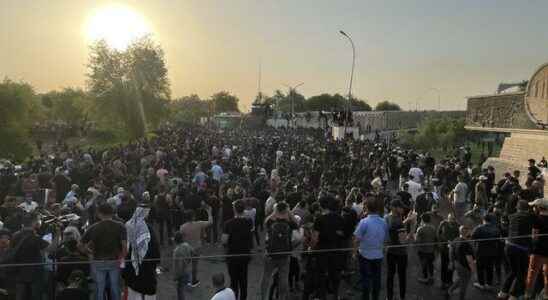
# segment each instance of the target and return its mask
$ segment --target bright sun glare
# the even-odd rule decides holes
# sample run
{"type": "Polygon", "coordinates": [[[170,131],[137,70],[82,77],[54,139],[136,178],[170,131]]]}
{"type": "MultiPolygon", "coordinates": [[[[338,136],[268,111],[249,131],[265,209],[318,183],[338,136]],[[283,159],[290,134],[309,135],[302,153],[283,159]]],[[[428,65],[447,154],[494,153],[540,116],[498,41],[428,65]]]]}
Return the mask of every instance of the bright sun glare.
{"type": "Polygon", "coordinates": [[[119,50],[124,50],[134,40],[150,33],[150,29],[145,20],[142,16],[126,6],[110,6],[99,9],[95,12],[88,21],[86,28],[87,39],[91,42],[98,40],[104,39],[109,46],[119,50]]]}

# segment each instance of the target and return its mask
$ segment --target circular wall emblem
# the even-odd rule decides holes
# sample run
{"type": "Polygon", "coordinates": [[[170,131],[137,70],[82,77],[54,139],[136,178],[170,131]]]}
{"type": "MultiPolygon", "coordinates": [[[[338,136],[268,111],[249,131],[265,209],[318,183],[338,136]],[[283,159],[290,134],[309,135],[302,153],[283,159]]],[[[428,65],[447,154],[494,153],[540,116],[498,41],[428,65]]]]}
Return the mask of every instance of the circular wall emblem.
{"type": "Polygon", "coordinates": [[[525,98],[525,107],[528,114],[532,121],[540,127],[548,126],[548,64],[545,64],[538,69],[533,75],[528,83],[525,98]]]}

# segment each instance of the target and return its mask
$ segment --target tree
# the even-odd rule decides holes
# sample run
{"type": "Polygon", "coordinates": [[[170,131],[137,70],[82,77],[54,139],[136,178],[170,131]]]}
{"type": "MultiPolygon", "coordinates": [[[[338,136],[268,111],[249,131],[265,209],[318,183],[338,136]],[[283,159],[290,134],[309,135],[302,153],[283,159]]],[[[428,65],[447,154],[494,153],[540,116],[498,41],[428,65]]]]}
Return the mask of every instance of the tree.
{"type": "Polygon", "coordinates": [[[92,101],[89,95],[81,89],[66,88],[61,91],[52,91],[42,95],[41,100],[42,105],[48,110],[49,120],[58,120],[63,122],[72,127],[78,127],[85,124],[89,118],[89,114],[92,109],[92,101]]]}
{"type": "Polygon", "coordinates": [[[401,139],[403,143],[422,150],[431,150],[438,149],[447,150],[463,143],[466,139],[466,131],[464,128],[465,123],[464,119],[436,118],[427,118],[419,124],[416,134],[402,134],[401,139]]]}
{"type": "Polygon", "coordinates": [[[375,108],[376,111],[401,111],[401,109],[399,105],[395,103],[387,101],[382,101],[377,104],[375,108]]]}
{"type": "Polygon", "coordinates": [[[338,111],[343,110],[345,106],[345,98],[339,94],[332,95],[327,93],[326,93],[311,97],[306,100],[306,109],[312,111],[332,111],[330,110],[338,111]]]}
{"type": "Polygon", "coordinates": [[[211,97],[211,101],[213,102],[214,108],[215,113],[226,112],[239,112],[238,104],[239,100],[236,96],[230,94],[230,93],[226,91],[222,91],[215,94],[211,97]]]}
{"type": "Polygon", "coordinates": [[[170,90],[163,50],[147,36],[133,42],[124,52],[109,47],[104,40],[99,41],[91,46],[88,67],[88,85],[90,93],[96,100],[98,108],[106,118],[115,124],[121,124],[127,129],[131,138],[138,138],[144,136],[148,123],[155,126],[166,115],[168,101],[170,97],[170,90]]]}
{"type": "Polygon", "coordinates": [[[30,127],[33,120],[33,112],[36,105],[35,96],[33,89],[29,84],[23,83],[17,83],[5,78],[0,84],[0,141],[0,158],[10,158],[18,160],[23,160],[30,154],[32,150],[28,142],[27,138],[30,127]]]}
{"type": "Polygon", "coordinates": [[[353,111],[371,111],[372,109],[370,105],[366,102],[363,100],[352,97],[351,100],[353,111]]]}
{"type": "Polygon", "coordinates": [[[201,100],[198,95],[194,94],[192,95],[183,97],[174,101],[170,103],[171,119],[177,122],[188,123],[194,124],[198,122],[201,117],[207,117],[209,112],[209,107],[210,103],[207,101],[201,100]]]}

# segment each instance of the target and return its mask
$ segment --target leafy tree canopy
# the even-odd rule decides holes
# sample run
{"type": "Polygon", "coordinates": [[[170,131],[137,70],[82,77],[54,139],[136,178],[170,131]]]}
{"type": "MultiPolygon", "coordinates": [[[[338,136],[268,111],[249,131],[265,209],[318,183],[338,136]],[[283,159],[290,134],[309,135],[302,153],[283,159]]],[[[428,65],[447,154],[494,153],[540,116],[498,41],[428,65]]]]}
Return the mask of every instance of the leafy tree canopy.
{"type": "Polygon", "coordinates": [[[88,85],[90,93],[97,101],[98,110],[106,117],[114,123],[120,123],[126,127],[131,137],[136,138],[144,136],[148,124],[157,125],[167,111],[167,106],[170,95],[170,89],[163,49],[147,36],[133,42],[126,50],[122,51],[109,47],[105,41],[101,40],[92,45],[88,65],[88,85]]]}
{"type": "Polygon", "coordinates": [[[382,101],[377,104],[375,108],[376,111],[401,111],[401,109],[399,105],[395,103],[387,101],[382,101]]]}
{"type": "Polygon", "coordinates": [[[195,94],[191,94],[193,95],[183,97],[175,100],[170,103],[170,111],[172,119],[178,122],[189,123],[197,123],[201,117],[205,117],[208,115],[209,111],[210,102],[205,101],[199,98],[199,96],[195,94]]]}
{"type": "Polygon", "coordinates": [[[226,112],[239,112],[238,104],[239,100],[238,97],[235,96],[226,91],[222,91],[215,94],[210,98],[213,103],[215,113],[226,112]]]}
{"type": "Polygon", "coordinates": [[[18,160],[26,158],[31,152],[31,148],[27,141],[27,137],[30,126],[33,119],[33,114],[38,106],[35,100],[35,94],[30,84],[14,82],[8,79],[4,79],[0,84],[0,139],[3,143],[0,143],[0,157],[5,157],[18,160]]]}

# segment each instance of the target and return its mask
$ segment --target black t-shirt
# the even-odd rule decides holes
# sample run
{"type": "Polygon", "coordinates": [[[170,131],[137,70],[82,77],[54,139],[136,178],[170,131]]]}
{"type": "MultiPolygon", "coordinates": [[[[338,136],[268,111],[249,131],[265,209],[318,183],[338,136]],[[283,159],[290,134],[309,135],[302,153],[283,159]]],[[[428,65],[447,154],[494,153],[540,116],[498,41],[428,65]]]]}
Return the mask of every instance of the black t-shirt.
{"type": "Polygon", "coordinates": [[[411,200],[412,196],[409,192],[405,191],[401,191],[396,194],[400,197],[400,198],[403,203],[409,208],[410,208],[411,204],[411,200]]]}
{"type": "MultiPolygon", "coordinates": [[[[402,216],[391,214],[385,216],[385,221],[387,222],[389,235],[389,246],[396,246],[401,245],[400,234],[403,230],[403,232],[407,233],[406,229],[403,223],[402,216]]],[[[407,247],[394,247],[392,248],[388,248],[387,252],[392,254],[401,255],[407,255],[407,247]]]]}
{"type": "Polygon", "coordinates": [[[344,207],[342,210],[342,217],[344,221],[344,239],[351,239],[353,236],[354,231],[357,224],[359,220],[357,213],[355,210],[349,207],[344,207]]]}
{"type": "MultiPolygon", "coordinates": [[[[15,234],[11,242],[12,247],[19,247],[19,248],[15,256],[15,263],[43,263],[43,257],[41,251],[48,247],[49,243],[45,241],[34,233],[34,231],[27,229],[23,229],[15,234]]],[[[37,266],[26,266],[18,267],[16,281],[19,282],[31,282],[41,278],[43,270],[43,266],[39,265],[37,266]]]]}
{"type": "Polygon", "coordinates": [[[433,204],[431,200],[432,198],[427,198],[427,193],[424,193],[419,195],[418,194],[415,205],[415,210],[419,216],[420,216],[428,211],[430,211],[433,204]]]}
{"type": "Polygon", "coordinates": [[[317,249],[333,249],[341,247],[344,235],[345,225],[343,218],[340,215],[330,212],[329,213],[320,215],[316,219],[314,223],[314,229],[319,233],[318,242],[316,246],[317,249]]]}
{"type": "Polygon", "coordinates": [[[127,241],[127,234],[125,226],[122,223],[111,220],[103,220],[93,225],[87,230],[82,238],[82,243],[86,244],[91,243],[91,248],[94,253],[94,259],[107,260],[111,260],[118,259],[122,251],[122,241],[127,241]]]}
{"type": "Polygon", "coordinates": [[[462,266],[469,270],[470,270],[467,258],[465,257],[470,256],[474,257],[474,252],[472,246],[469,242],[463,240],[463,239],[459,237],[455,239],[455,252],[455,257],[458,263],[462,266]]]}
{"type": "Polygon", "coordinates": [[[61,174],[57,174],[52,179],[55,185],[56,195],[58,200],[61,199],[62,201],[70,189],[70,180],[65,176],[61,174]]]}
{"type": "Polygon", "coordinates": [[[528,168],[529,173],[533,178],[537,178],[537,177],[541,172],[539,168],[535,166],[531,166],[529,167],[528,168]]]}
{"type": "Polygon", "coordinates": [[[226,247],[227,251],[227,254],[246,254],[250,253],[252,246],[252,237],[253,239],[252,231],[253,225],[251,219],[247,218],[238,217],[228,220],[224,225],[223,233],[228,235],[228,239],[226,247]]]}
{"type": "MultiPolygon", "coordinates": [[[[533,245],[532,254],[542,255],[540,256],[548,257],[548,236],[541,236],[534,240],[533,241],[533,245]]],[[[533,224],[533,229],[537,230],[537,234],[544,235],[548,234],[548,216],[540,215],[534,219],[533,224]]]]}

